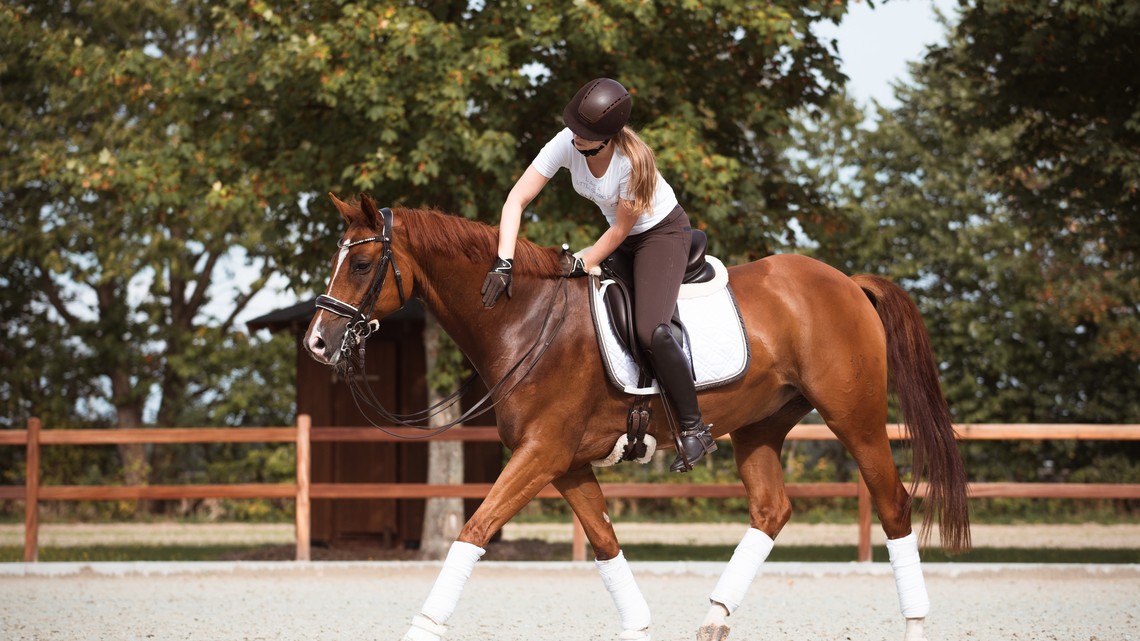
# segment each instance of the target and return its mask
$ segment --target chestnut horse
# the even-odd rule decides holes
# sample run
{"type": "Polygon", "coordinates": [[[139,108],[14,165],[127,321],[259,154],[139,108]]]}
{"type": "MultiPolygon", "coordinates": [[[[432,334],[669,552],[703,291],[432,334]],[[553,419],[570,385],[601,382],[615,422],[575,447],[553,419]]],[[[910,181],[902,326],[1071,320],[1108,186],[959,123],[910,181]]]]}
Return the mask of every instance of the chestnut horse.
{"type": "MultiPolygon", "coordinates": [[[[649,639],[649,610],[619,547],[591,461],[606,458],[626,428],[630,397],[607,383],[587,302],[591,278],[561,279],[558,250],[520,240],[515,256],[513,292],[489,310],[481,305],[480,286],[496,254],[497,234],[494,227],[433,211],[378,208],[368,196],[349,203],[331,197],[348,226],[333,258],[333,275],[305,337],[305,345],[317,361],[336,366],[357,350],[355,343],[377,326],[368,322],[400,309],[407,297],[418,297],[454,340],[495,396],[498,433],[512,455],[485,500],[461,531],[420,614],[415,616],[405,639],[439,641],[469,575],[490,538],[549,483],[558,489],[580,520],[597,559],[598,570],[618,609],[623,639],[649,639]]],[[[929,607],[911,521],[911,497],[895,466],[887,433],[888,365],[909,433],[915,478],[927,477],[923,533],[938,514],[942,547],[954,553],[970,548],[965,475],[925,329],[916,307],[902,289],[883,278],[865,275],[850,277],[816,260],[796,255],[776,255],[729,269],[729,281],[739,306],[751,354],[749,369],[739,380],[699,393],[700,404],[717,437],[728,434],[750,506],[750,525],[711,595],[711,607],[697,634],[699,639],[724,639],[728,632],[727,619],[739,604],[791,513],[779,459],[786,434],[814,408],[853,457],[866,482],[887,539],[908,641],[923,638],[923,622],[929,607]]],[[[658,419],[649,430],[663,447],[672,447],[668,426],[658,419]]],[[[665,416],[658,397],[650,401],[653,416],[665,416]]]]}

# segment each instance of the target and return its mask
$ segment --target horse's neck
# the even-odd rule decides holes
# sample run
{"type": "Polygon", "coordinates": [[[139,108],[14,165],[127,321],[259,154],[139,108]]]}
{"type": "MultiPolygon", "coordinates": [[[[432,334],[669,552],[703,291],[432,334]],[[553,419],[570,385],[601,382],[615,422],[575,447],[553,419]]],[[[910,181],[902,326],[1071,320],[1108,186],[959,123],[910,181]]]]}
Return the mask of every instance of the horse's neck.
{"type": "Polygon", "coordinates": [[[557,313],[565,313],[560,302],[554,300],[553,295],[557,281],[523,276],[516,277],[512,296],[503,295],[491,310],[483,308],[480,291],[486,268],[468,264],[460,265],[448,264],[425,271],[420,298],[458,346],[485,377],[500,377],[538,340],[548,308],[557,313]],[[478,273],[480,278],[458,277],[454,275],[478,273]]]}
{"type": "Polygon", "coordinates": [[[485,378],[503,374],[538,339],[547,310],[553,305],[562,306],[554,301],[552,295],[559,281],[515,274],[511,298],[504,294],[492,310],[483,309],[481,287],[494,256],[476,259],[454,248],[487,243],[494,230],[473,222],[442,217],[435,212],[399,211],[399,215],[408,216],[409,224],[418,226],[423,235],[415,242],[406,236],[397,246],[407,248],[408,254],[400,258],[416,265],[415,293],[485,378]],[[447,250],[439,251],[441,242],[447,244],[447,250]]]}

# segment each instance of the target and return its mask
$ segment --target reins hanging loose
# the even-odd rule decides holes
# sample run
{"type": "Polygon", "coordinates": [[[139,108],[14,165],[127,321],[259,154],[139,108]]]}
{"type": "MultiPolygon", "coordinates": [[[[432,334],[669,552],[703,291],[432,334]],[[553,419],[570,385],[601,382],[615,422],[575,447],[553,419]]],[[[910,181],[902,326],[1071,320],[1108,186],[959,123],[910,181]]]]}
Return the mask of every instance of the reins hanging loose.
{"type": "Polygon", "coordinates": [[[458,418],[442,426],[434,426],[418,422],[430,418],[458,402],[477,377],[474,373],[454,392],[426,410],[409,414],[392,413],[384,407],[368,385],[363,356],[360,360],[359,376],[355,376],[356,368],[350,365],[346,376],[354,401],[361,413],[374,426],[392,436],[412,440],[430,438],[467,421],[487,413],[508,397],[534,368],[558,335],[566,317],[562,313],[548,333],[555,310],[555,300],[560,293],[563,299],[562,312],[568,308],[568,296],[565,290],[566,280],[560,279],[535,340],[529,348],[488,392],[458,418]],[[412,436],[392,432],[388,426],[380,425],[372,419],[367,410],[371,410],[396,426],[430,431],[431,433],[418,436],[412,436]],[[532,355],[534,357],[509,388],[494,398],[532,355]]]}

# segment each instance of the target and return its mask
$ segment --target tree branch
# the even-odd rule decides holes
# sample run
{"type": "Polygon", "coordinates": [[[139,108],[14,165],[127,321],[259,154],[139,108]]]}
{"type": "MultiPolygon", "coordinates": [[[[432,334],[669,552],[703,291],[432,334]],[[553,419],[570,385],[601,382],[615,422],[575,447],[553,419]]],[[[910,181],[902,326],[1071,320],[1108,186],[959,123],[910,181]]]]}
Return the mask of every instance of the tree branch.
{"type": "Polygon", "coordinates": [[[51,277],[49,272],[41,267],[37,266],[40,271],[40,277],[41,285],[48,299],[52,306],[68,325],[73,325],[78,323],[78,319],[69,312],[58,288],[55,282],[51,277]]]}
{"type": "Polygon", "coordinates": [[[219,251],[209,252],[206,263],[195,282],[195,290],[186,304],[184,318],[175,320],[179,325],[188,328],[191,320],[202,305],[206,297],[207,291],[212,280],[212,272],[221,256],[219,251]]]}

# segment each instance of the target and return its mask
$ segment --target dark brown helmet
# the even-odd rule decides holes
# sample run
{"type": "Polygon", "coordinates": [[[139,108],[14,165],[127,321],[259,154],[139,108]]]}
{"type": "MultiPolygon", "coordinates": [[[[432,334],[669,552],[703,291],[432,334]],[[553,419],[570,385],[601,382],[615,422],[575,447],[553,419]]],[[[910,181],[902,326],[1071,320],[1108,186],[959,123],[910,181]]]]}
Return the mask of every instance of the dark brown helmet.
{"type": "Polygon", "coordinates": [[[607,78],[600,78],[591,81],[584,85],[564,109],[563,118],[567,127],[580,137],[590,140],[607,140],[617,134],[627,124],[631,112],[632,100],[627,90],[617,81],[607,78]]]}

